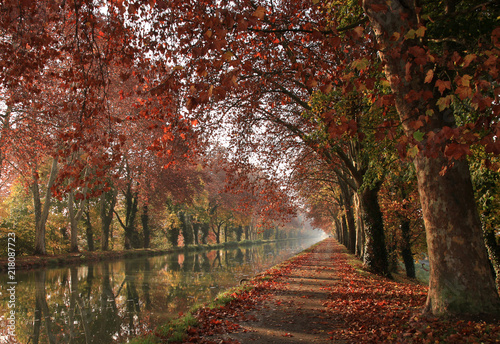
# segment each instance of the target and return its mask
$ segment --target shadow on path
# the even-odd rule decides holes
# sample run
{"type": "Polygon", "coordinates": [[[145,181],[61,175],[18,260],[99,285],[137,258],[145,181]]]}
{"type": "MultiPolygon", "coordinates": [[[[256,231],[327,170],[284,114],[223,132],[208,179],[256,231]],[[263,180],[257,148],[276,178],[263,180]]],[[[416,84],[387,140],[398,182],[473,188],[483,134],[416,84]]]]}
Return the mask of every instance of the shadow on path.
{"type": "Polygon", "coordinates": [[[317,343],[332,342],[328,333],[335,327],[335,320],[327,311],[323,304],[328,299],[329,287],[337,282],[337,277],[333,268],[333,239],[326,239],[314,248],[299,264],[295,265],[290,273],[279,279],[285,286],[281,289],[271,291],[271,295],[256,308],[248,312],[245,317],[252,320],[238,322],[241,327],[239,332],[222,335],[221,342],[238,340],[241,344],[249,343],[317,343]]]}

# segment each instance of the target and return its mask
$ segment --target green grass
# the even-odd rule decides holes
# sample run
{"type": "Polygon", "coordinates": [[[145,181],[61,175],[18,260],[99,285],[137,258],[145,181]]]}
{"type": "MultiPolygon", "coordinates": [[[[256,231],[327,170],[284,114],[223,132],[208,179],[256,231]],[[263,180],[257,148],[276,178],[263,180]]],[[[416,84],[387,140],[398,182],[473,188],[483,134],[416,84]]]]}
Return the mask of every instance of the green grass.
{"type": "MultiPolygon", "coordinates": [[[[183,316],[168,323],[158,328],[156,332],[161,338],[166,338],[167,342],[183,341],[187,336],[187,331],[189,328],[197,325],[197,320],[190,311],[183,316]]],[[[150,344],[146,343],[139,342],[136,344],[150,344]]]]}
{"type": "Polygon", "coordinates": [[[156,344],[160,343],[159,340],[159,338],[151,334],[149,334],[149,335],[141,337],[137,337],[131,340],[128,344],[156,344]]]}
{"type": "Polygon", "coordinates": [[[223,292],[219,293],[215,299],[207,305],[207,308],[212,309],[223,307],[232,301],[236,299],[237,295],[241,294],[243,292],[251,290],[254,286],[245,285],[243,286],[234,287],[230,289],[223,292]]]}
{"type": "Polygon", "coordinates": [[[194,315],[201,308],[205,307],[209,309],[214,309],[223,307],[235,299],[237,295],[245,291],[251,290],[253,286],[239,286],[220,293],[218,295],[214,300],[207,304],[203,305],[198,304],[194,306],[184,315],[179,318],[172,320],[165,324],[160,326],[155,330],[155,334],[151,334],[144,336],[133,338],[128,344],[154,344],[176,342],[183,342],[187,337],[187,332],[190,327],[196,327],[199,323],[194,315]]]}

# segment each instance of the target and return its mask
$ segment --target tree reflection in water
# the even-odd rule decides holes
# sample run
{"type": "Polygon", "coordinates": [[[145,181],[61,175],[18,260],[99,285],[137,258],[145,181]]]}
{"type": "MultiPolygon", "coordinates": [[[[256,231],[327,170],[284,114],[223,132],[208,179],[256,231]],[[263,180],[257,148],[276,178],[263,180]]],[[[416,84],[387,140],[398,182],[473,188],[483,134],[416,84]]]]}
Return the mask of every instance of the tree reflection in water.
{"type": "Polygon", "coordinates": [[[45,271],[36,271],[34,275],[35,283],[35,309],[34,313],[33,334],[33,343],[38,344],[40,341],[40,334],[42,326],[42,322],[44,322],[47,336],[48,340],[46,341],[51,344],[56,342],[56,341],[52,327],[52,323],[49,309],[46,296],[46,275],[45,271]]]}

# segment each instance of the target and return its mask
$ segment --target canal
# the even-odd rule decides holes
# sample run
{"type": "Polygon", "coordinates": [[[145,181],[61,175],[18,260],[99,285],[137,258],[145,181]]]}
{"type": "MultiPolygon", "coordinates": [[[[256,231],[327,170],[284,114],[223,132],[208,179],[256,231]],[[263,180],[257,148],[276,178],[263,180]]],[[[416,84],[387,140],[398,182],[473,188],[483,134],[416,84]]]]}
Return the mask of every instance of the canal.
{"type": "Polygon", "coordinates": [[[198,252],[185,252],[153,257],[129,259],[60,268],[51,268],[28,271],[16,271],[15,308],[9,307],[9,293],[6,274],[0,275],[0,343],[17,343],[11,340],[6,341],[8,319],[11,310],[15,309],[15,331],[18,343],[29,344],[62,343],[66,344],[111,343],[124,343],[129,338],[145,332],[189,310],[193,305],[203,303],[215,298],[219,292],[237,285],[242,278],[251,277],[283,261],[314,244],[318,239],[281,241],[249,246],[198,252]]]}

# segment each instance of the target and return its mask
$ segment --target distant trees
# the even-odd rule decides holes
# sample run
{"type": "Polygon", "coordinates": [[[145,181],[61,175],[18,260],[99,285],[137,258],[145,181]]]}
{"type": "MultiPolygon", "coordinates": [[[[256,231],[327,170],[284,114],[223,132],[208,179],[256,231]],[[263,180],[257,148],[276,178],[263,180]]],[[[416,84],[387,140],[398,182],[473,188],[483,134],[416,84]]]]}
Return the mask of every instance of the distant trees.
{"type": "Polygon", "coordinates": [[[132,177],[131,167],[120,169],[115,178],[107,176],[100,192],[91,191],[84,193],[78,188],[54,198],[52,194],[55,189],[48,184],[54,184],[56,159],[48,159],[38,177],[38,198],[33,198],[33,186],[24,186],[21,177],[12,183],[10,196],[2,196],[0,230],[18,232],[23,254],[50,254],[84,249],[93,250],[128,249],[145,247],[160,248],[205,244],[214,244],[234,241],[262,239],[266,235],[267,239],[281,239],[304,234],[302,222],[285,226],[274,216],[268,215],[259,207],[277,210],[270,205],[272,199],[261,199],[256,195],[252,196],[242,190],[235,194],[229,191],[226,181],[228,175],[220,169],[224,160],[215,160],[211,168],[193,164],[178,165],[154,170],[153,165],[132,177]],[[35,219],[44,225],[45,231],[33,231],[31,236],[26,234],[25,225],[34,226],[35,219]],[[44,248],[43,252],[34,250],[37,243],[44,248]],[[26,193],[29,198],[19,196],[26,193]]]}

